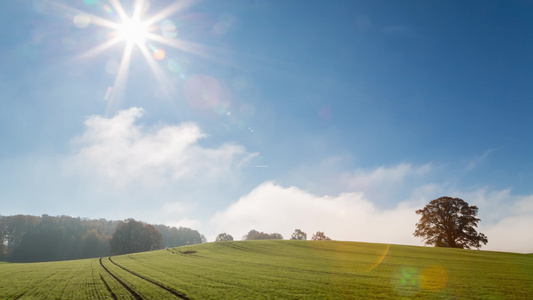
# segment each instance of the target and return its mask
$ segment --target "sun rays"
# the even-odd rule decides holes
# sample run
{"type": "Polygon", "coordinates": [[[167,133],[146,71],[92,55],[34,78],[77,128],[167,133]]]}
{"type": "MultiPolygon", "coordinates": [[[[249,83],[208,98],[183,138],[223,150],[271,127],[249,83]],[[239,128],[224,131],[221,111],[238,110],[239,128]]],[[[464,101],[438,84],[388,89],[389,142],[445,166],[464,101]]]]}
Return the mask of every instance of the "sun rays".
{"type": "Polygon", "coordinates": [[[225,44],[219,47],[208,41],[204,44],[204,38],[219,37],[230,31],[229,27],[224,29],[219,16],[203,12],[188,11],[190,7],[200,1],[194,0],[182,0],[166,6],[150,6],[148,0],[83,0],[84,7],[71,6],[62,0],[46,2],[49,8],[53,8],[55,15],[66,17],[75,27],[73,42],[78,47],[73,59],[87,64],[102,58],[107,60],[103,74],[105,82],[99,86],[99,95],[105,102],[105,115],[112,115],[124,107],[126,97],[132,101],[144,101],[150,99],[164,100],[173,107],[183,105],[204,116],[210,115],[222,118],[228,125],[253,133],[252,125],[247,123],[256,111],[253,104],[244,102],[231,92],[232,88],[240,92],[250,83],[240,75],[231,80],[229,85],[219,77],[203,73],[207,60],[218,66],[240,69],[239,63],[232,60],[237,53],[240,58],[247,54],[235,52],[225,44]],[[139,93],[132,95],[141,88],[144,96],[142,99],[139,93]]]}
{"type": "MultiPolygon", "coordinates": [[[[145,0],[136,0],[133,5],[133,9],[130,15],[119,0],[110,0],[108,4],[101,4],[100,7],[107,17],[100,16],[59,3],[51,3],[59,10],[74,15],[73,22],[76,27],[84,29],[92,25],[97,26],[106,30],[105,38],[97,44],[78,55],[78,59],[86,59],[100,54],[119,44],[124,44],[120,61],[117,68],[113,85],[108,87],[104,97],[108,102],[108,111],[120,101],[126,88],[133,52],[137,48],[145,59],[154,75],[163,88],[164,92],[168,92],[172,89],[161,67],[157,62],[163,60],[166,56],[166,51],[157,45],[162,45],[204,57],[208,56],[203,45],[196,45],[178,38],[178,31],[176,25],[167,18],[184,10],[197,2],[196,0],[182,1],[177,2],[153,14],[148,14],[149,2],[145,0]]],[[[96,5],[96,1],[83,1],[87,5],[96,5]]]]}

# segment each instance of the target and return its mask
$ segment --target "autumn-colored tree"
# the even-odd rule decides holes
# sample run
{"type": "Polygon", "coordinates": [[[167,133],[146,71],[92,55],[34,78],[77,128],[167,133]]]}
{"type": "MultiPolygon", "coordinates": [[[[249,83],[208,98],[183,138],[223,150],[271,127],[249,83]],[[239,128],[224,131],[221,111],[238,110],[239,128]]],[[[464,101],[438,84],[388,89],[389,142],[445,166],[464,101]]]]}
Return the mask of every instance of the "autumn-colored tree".
{"type": "MultiPolygon", "coordinates": [[[[66,260],[110,256],[110,241],[119,224],[125,223],[121,221],[112,221],[104,219],[93,220],[84,218],[65,216],[50,216],[45,214],[41,216],[20,215],[8,216],[0,215],[0,261],[23,262],[35,262],[59,260],[66,260]]],[[[205,237],[197,231],[186,227],[171,227],[164,225],[153,225],[161,235],[162,241],[160,247],[156,244],[148,248],[158,249],[206,242],[205,237]]],[[[148,226],[148,230],[143,230],[154,233],[153,229],[148,226]]],[[[116,236],[114,242],[118,241],[116,236]]]]}
{"type": "Polygon", "coordinates": [[[312,239],[310,239],[314,241],[323,240],[329,240],[327,241],[332,240],[329,237],[325,236],[324,232],[317,231],[317,233],[313,234],[312,239]]]}
{"type": "Polygon", "coordinates": [[[291,237],[291,240],[306,240],[307,238],[307,234],[299,229],[295,229],[295,230],[291,237]]]}
{"type": "Polygon", "coordinates": [[[222,233],[218,235],[215,240],[217,242],[228,241],[232,241],[234,240],[232,236],[230,234],[224,233],[222,233]]]}
{"type": "Polygon", "coordinates": [[[83,235],[81,244],[82,250],[82,257],[100,257],[109,255],[109,242],[111,237],[109,236],[98,233],[97,229],[94,228],[89,230],[83,235]]]}
{"type": "Polygon", "coordinates": [[[486,236],[482,233],[478,233],[475,229],[480,221],[477,217],[478,209],[476,206],[469,206],[469,204],[460,198],[445,197],[441,197],[432,201],[422,209],[417,210],[416,213],[422,216],[416,226],[414,236],[423,238],[426,245],[433,245],[436,247],[446,247],[468,249],[472,247],[479,249],[482,244],[487,244],[488,240],[486,236]]]}
{"type": "Polygon", "coordinates": [[[115,255],[146,251],[156,250],[161,248],[162,237],[159,231],[152,225],[137,221],[133,219],[128,219],[125,221],[119,223],[110,241],[110,246],[111,254],[115,255]]]}

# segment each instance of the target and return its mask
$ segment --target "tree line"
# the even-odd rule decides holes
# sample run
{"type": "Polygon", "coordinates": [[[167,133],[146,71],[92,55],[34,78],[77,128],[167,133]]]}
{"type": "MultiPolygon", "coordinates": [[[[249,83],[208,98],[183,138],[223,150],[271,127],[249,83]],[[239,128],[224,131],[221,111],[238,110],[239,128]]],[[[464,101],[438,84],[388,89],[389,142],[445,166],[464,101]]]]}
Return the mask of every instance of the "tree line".
{"type": "Polygon", "coordinates": [[[114,254],[119,254],[151,250],[205,242],[205,237],[195,230],[184,227],[171,227],[164,225],[152,225],[130,219],[122,221],[111,221],[104,219],[95,220],[84,218],[76,218],[68,216],[50,216],[45,214],[41,216],[22,215],[8,216],[0,216],[0,260],[14,262],[31,262],[65,260],[108,256],[114,254]]]}
{"type": "MultiPolygon", "coordinates": [[[[164,225],[153,225],[130,219],[122,221],[95,220],[65,216],[54,217],[45,214],[40,217],[27,215],[0,216],[0,260],[16,262],[30,262],[64,260],[99,257],[160,249],[207,242],[205,237],[195,230],[184,227],[171,227],[164,225]]],[[[440,247],[463,248],[481,248],[482,244],[487,244],[488,238],[482,233],[478,233],[475,229],[480,221],[477,217],[478,208],[470,205],[460,198],[442,197],[432,201],[422,209],[415,212],[422,217],[416,225],[415,236],[423,239],[425,244],[440,247]]],[[[251,229],[242,239],[247,240],[284,239],[280,233],[266,233],[251,229]]],[[[290,240],[307,240],[307,234],[296,228],[290,240]]],[[[233,237],[225,232],[216,237],[216,242],[233,241],[233,237]]],[[[319,231],[312,236],[311,240],[332,240],[323,233],[319,231]]]]}
{"type": "MultiPolygon", "coordinates": [[[[421,216],[419,222],[415,223],[416,229],[413,236],[422,238],[425,244],[440,247],[467,249],[475,248],[479,249],[488,243],[488,239],[486,235],[477,231],[476,228],[481,220],[477,217],[478,211],[478,207],[469,205],[467,202],[459,198],[444,196],[429,202],[424,208],[416,210],[415,213],[421,216]]],[[[243,238],[243,240],[283,239],[280,233],[267,233],[250,230],[243,238]]],[[[296,229],[292,235],[290,240],[307,240],[307,234],[299,229],[296,229]]],[[[233,237],[226,233],[221,233],[216,238],[215,242],[233,241],[233,237]]],[[[311,240],[332,240],[323,233],[319,231],[312,236],[311,240]]]]}
{"type": "MultiPolygon", "coordinates": [[[[249,231],[246,235],[243,236],[242,240],[258,240],[279,239],[283,239],[282,235],[278,233],[268,233],[260,232],[254,229],[249,231]]],[[[291,236],[290,240],[307,240],[307,234],[299,229],[295,229],[294,233],[291,236]]],[[[216,237],[215,242],[234,241],[233,236],[227,233],[221,233],[216,237]]],[[[322,240],[332,240],[322,232],[318,231],[317,233],[313,234],[311,240],[315,241],[322,240]]]]}

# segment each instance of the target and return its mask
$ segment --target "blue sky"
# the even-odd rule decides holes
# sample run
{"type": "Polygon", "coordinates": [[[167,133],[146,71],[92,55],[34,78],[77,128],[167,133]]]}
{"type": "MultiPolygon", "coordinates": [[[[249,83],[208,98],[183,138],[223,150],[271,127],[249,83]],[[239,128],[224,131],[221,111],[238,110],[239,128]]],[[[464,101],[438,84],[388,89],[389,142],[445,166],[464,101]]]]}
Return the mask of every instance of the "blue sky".
{"type": "Polygon", "coordinates": [[[67,215],[94,218],[122,219],[131,217],[148,222],[196,228],[211,240],[220,232],[228,232],[238,239],[251,229],[282,233],[286,238],[298,227],[309,234],[321,230],[334,239],[422,245],[412,235],[417,218],[414,211],[442,195],[458,197],[479,208],[480,230],[488,236],[489,244],[483,249],[533,252],[533,239],[522,236],[533,227],[533,142],[531,138],[533,79],[533,5],[528,1],[333,1],[175,1],[36,0],[6,2],[0,12],[1,57],[0,82],[2,105],[0,112],[0,214],[67,215]],[[144,39],[126,51],[128,42],[109,27],[123,23],[120,12],[132,17],[136,3],[141,5],[140,20],[153,20],[144,39]]]}

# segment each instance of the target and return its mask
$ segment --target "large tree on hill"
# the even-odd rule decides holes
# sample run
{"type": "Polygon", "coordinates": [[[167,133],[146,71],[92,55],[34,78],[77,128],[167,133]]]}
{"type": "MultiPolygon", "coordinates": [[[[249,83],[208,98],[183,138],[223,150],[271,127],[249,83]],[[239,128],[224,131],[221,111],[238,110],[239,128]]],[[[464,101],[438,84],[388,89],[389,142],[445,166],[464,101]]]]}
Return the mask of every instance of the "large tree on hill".
{"type": "Polygon", "coordinates": [[[433,245],[437,247],[446,247],[468,249],[473,247],[479,249],[482,244],[487,244],[488,240],[486,236],[482,233],[478,233],[475,228],[477,227],[480,220],[477,216],[478,210],[477,206],[471,206],[466,202],[460,198],[442,197],[432,201],[422,209],[416,211],[417,214],[421,215],[420,221],[416,225],[414,236],[423,238],[426,245],[433,245]]]}
{"type": "Polygon", "coordinates": [[[116,255],[123,254],[146,251],[156,250],[161,248],[162,237],[159,231],[152,225],[137,221],[133,219],[127,219],[127,220],[118,224],[114,233],[110,241],[110,250],[112,255],[116,255]]]}

